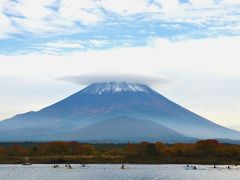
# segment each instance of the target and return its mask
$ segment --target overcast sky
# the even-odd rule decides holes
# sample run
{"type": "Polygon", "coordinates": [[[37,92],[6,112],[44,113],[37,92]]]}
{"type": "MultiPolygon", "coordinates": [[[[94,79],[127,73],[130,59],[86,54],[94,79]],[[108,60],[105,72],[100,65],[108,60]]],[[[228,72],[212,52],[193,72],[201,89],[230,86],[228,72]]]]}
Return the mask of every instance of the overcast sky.
{"type": "Polygon", "coordinates": [[[225,126],[240,130],[240,11],[240,0],[43,0],[39,1],[33,0],[0,0],[0,121],[16,114],[34,110],[38,110],[72,94],[89,84],[98,81],[117,81],[138,82],[147,84],[166,97],[208,119],[225,126]]]}

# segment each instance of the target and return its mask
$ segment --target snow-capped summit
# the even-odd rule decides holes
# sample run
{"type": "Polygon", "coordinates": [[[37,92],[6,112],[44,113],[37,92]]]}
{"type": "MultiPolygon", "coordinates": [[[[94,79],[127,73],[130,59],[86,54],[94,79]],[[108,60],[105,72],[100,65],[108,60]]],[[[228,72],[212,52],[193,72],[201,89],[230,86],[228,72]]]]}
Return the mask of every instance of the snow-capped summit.
{"type": "Polygon", "coordinates": [[[136,83],[118,82],[105,82],[101,83],[94,83],[83,90],[82,92],[92,94],[96,94],[100,95],[104,93],[111,93],[113,94],[123,92],[142,92],[149,93],[154,91],[147,86],[142,84],[136,83]]]}

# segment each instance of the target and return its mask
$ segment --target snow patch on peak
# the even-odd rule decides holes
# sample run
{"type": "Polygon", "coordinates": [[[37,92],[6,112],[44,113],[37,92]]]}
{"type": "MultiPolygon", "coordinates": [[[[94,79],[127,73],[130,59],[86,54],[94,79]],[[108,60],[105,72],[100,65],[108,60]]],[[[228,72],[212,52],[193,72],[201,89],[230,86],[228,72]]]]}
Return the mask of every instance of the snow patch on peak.
{"type": "Polygon", "coordinates": [[[123,92],[144,92],[148,93],[152,91],[150,88],[145,85],[140,84],[136,83],[117,82],[116,82],[108,82],[104,83],[95,83],[89,86],[82,91],[83,92],[85,93],[96,94],[100,95],[104,93],[111,93],[113,94],[123,92]]]}

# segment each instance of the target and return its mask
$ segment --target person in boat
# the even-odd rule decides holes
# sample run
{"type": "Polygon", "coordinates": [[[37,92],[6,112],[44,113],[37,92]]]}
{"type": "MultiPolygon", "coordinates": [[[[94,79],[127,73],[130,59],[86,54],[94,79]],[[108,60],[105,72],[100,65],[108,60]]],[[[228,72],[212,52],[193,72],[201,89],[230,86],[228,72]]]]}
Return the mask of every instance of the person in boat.
{"type": "Polygon", "coordinates": [[[228,164],[227,168],[230,169],[230,166],[228,164]]]}
{"type": "Polygon", "coordinates": [[[216,165],[215,164],[213,168],[216,169],[216,165]]]}
{"type": "Polygon", "coordinates": [[[121,169],[125,169],[125,167],[122,163],[121,169]]]}
{"type": "Polygon", "coordinates": [[[70,169],[73,167],[69,164],[67,164],[64,166],[70,169]]]}
{"type": "Polygon", "coordinates": [[[29,157],[28,156],[24,157],[24,161],[26,162],[22,163],[22,165],[31,165],[31,163],[29,161],[29,157]]]}
{"type": "Polygon", "coordinates": [[[193,169],[196,170],[198,168],[195,166],[193,166],[193,169]]]}
{"type": "Polygon", "coordinates": [[[188,163],[187,166],[188,167],[189,167],[188,163]]]}

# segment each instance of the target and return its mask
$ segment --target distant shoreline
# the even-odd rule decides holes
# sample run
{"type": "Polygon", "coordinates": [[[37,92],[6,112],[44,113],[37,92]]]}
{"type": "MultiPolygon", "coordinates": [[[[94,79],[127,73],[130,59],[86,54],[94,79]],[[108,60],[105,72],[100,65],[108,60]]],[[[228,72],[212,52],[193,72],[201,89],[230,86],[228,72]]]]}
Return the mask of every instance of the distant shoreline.
{"type": "Polygon", "coordinates": [[[218,143],[220,142],[213,140],[202,140],[192,144],[184,144],[180,143],[176,144],[165,144],[160,142],[154,143],[143,142],[134,144],[129,143],[127,144],[84,144],[77,142],[48,142],[36,143],[32,142],[18,143],[0,143],[0,164],[20,164],[24,163],[41,164],[184,164],[221,165],[240,165],[240,145],[218,143]]]}

